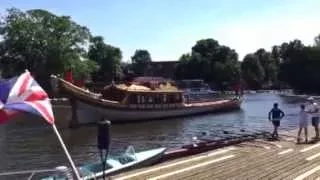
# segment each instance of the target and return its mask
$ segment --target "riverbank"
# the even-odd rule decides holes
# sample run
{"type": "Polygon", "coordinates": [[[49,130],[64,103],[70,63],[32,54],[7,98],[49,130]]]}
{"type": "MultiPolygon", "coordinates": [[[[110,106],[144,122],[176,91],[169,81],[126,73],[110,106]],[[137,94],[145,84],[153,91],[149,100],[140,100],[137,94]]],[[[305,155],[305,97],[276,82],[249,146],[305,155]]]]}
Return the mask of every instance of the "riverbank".
{"type": "MultiPolygon", "coordinates": [[[[297,129],[289,131],[284,131],[280,132],[280,141],[270,141],[266,139],[258,139],[248,142],[244,142],[240,144],[204,153],[167,162],[150,167],[136,170],[111,177],[111,179],[119,180],[134,179],[132,180],[145,179],[151,180],[168,179],[228,179],[290,179],[301,180],[305,178],[314,179],[320,176],[320,167],[318,163],[320,159],[320,143],[301,144],[297,145],[295,140],[297,129]]],[[[314,135],[311,127],[309,127],[310,137],[314,135]]]]}
{"type": "Polygon", "coordinates": [[[320,98],[320,96],[315,95],[301,94],[280,94],[281,96],[286,97],[297,98],[306,99],[310,97],[315,98],[313,99],[319,100],[320,98]]]}

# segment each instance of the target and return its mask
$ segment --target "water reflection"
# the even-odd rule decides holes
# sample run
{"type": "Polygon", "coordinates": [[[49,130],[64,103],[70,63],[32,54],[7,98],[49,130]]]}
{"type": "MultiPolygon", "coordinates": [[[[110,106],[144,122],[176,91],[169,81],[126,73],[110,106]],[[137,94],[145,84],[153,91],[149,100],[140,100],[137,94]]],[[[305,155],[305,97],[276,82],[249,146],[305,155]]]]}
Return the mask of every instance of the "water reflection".
{"type": "MultiPolygon", "coordinates": [[[[193,136],[201,136],[205,131],[207,138],[219,138],[229,136],[233,133],[245,133],[261,131],[270,131],[272,127],[271,123],[267,120],[267,115],[274,102],[278,102],[280,107],[287,114],[281,123],[281,129],[286,130],[291,129],[296,127],[296,115],[299,110],[299,106],[302,101],[301,99],[280,97],[272,94],[253,94],[245,97],[241,110],[226,113],[214,114],[192,117],[124,124],[118,124],[112,125],[112,153],[118,153],[122,151],[129,145],[133,145],[138,151],[145,149],[158,147],[162,146],[172,148],[191,142],[193,136]]],[[[0,171],[20,169],[41,168],[50,168],[64,164],[68,165],[66,158],[50,126],[42,120],[29,116],[21,118],[24,120],[11,121],[7,124],[0,126],[0,150],[1,156],[0,167],[0,171]]],[[[87,126],[76,129],[59,128],[66,143],[73,157],[78,165],[82,164],[89,161],[94,161],[98,159],[98,154],[96,148],[96,126],[87,126]]],[[[56,114],[56,118],[60,120],[67,117],[66,112],[56,114]]]]}

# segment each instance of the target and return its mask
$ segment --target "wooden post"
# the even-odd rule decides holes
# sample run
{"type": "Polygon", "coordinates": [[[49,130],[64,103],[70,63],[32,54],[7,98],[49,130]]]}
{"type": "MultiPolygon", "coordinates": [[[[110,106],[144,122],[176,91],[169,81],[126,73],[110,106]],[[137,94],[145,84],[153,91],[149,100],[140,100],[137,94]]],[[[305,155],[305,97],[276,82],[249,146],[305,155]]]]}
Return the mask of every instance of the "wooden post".
{"type": "Polygon", "coordinates": [[[71,109],[72,109],[71,111],[72,115],[69,125],[70,128],[75,128],[79,126],[79,123],[77,113],[77,104],[75,99],[71,97],[70,99],[71,109]]]}

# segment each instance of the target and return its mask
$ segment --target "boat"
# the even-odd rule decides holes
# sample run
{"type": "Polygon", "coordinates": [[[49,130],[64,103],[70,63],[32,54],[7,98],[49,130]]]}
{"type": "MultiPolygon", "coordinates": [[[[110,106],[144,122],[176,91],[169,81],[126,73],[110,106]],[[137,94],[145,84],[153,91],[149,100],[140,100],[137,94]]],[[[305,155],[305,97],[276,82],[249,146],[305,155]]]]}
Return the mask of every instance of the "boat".
{"type": "Polygon", "coordinates": [[[180,148],[174,149],[167,151],[163,157],[163,161],[165,161],[183,157],[197,154],[217,149],[230,146],[233,145],[239,144],[243,142],[255,140],[251,137],[244,137],[242,138],[226,139],[218,140],[214,140],[204,141],[187,145],[185,145],[180,148]]]}
{"type": "Polygon", "coordinates": [[[187,80],[183,80],[177,81],[177,85],[179,88],[180,89],[184,91],[183,95],[185,99],[188,99],[189,101],[196,102],[201,102],[213,99],[213,98],[217,98],[218,94],[218,92],[211,89],[208,84],[205,83],[204,80],[200,79],[185,79],[187,80]]]}
{"type": "MultiPolygon", "coordinates": [[[[103,175],[109,176],[126,171],[147,166],[152,165],[160,161],[166,150],[166,148],[160,148],[143,151],[135,153],[132,146],[130,146],[123,155],[108,158],[106,162],[106,167],[103,173],[103,169],[102,165],[100,161],[93,163],[84,165],[78,168],[82,180],[97,179],[103,177],[103,175]]],[[[53,180],[57,179],[62,180],[67,179],[67,177],[63,175],[59,174],[60,175],[55,175],[43,178],[41,180],[53,180]]]]}
{"type": "Polygon", "coordinates": [[[183,157],[197,154],[221,148],[228,147],[233,145],[237,145],[244,142],[249,142],[257,139],[258,138],[263,138],[267,137],[269,133],[267,132],[259,132],[261,133],[245,134],[239,134],[235,136],[231,136],[216,140],[206,139],[196,139],[196,142],[190,144],[184,145],[182,147],[169,150],[166,151],[161,161],[165,161],[183,157]]]}
{"type": "Polygon", "coordinates": [[[76,86],[69,82],[55,76],[52,76],[52,84],[54,92],[60,92],[66,94],[70,99],[72,106],[76,108],[77,124],[96,123],[102,116],[109,120],[113,123],[133,121],[137,121],[157,119],[162,119],[183,116],[187,116],[204,113],[230,110],[239,109],[243,98],[233,96],[228,98],[220,99],[212,99],[211,101],[207,102],[188,103],[183,96],[184,91],[180,90],[169,83],[165,84],[161,84],[157,87],[149,87],[133,84],[113,84],[106,86],[101,94],[94,93],[82,88],[76,86]]]}

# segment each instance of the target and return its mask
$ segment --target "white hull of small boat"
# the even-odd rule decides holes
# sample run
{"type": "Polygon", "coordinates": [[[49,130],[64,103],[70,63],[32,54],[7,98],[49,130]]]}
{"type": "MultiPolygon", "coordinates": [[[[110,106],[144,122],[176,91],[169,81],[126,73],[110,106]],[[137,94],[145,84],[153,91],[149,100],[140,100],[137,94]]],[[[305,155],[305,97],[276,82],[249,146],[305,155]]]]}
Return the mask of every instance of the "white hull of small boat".
{"type": "MultiPolygon", "coordinates": [[[[104,171],[105,175],[109,175],[122,172],[125,171],[135,168],[139,168],[157,163],[163,156],[166,150],[166,148],[157,148],[159,149],[155,149],[134,153],[133,157],[131,157],[135,159],[133,161],[122,164],[119,160],[110,158],[107,161],[108,166],[109,164],[109,168],[104,171]]],[[[100,162],[97,163],[92,165],[84,166],[80,167],[80,171],[88,172],[90,171],[90,175],[82,176],[82,179],[85,180],[98,178],[103,176],[103,171],[95,172],[92,171],[92,169],[90,170],[90,167],[98,166],[102,167],[100,162]]]]}

